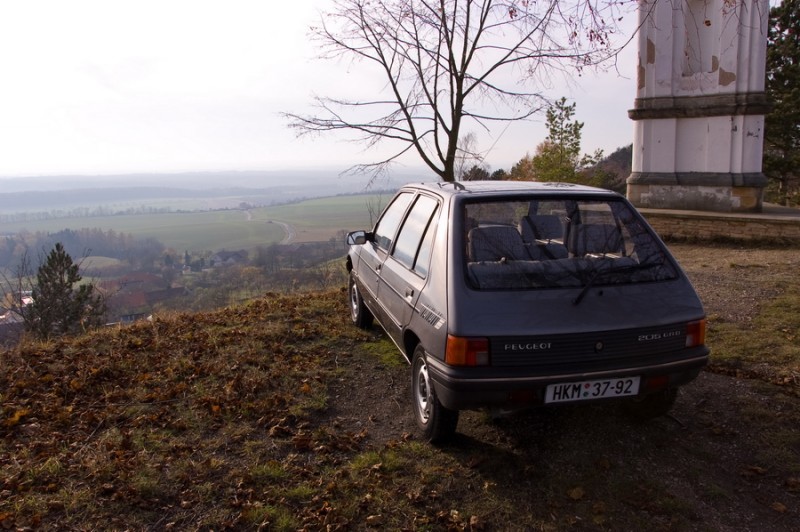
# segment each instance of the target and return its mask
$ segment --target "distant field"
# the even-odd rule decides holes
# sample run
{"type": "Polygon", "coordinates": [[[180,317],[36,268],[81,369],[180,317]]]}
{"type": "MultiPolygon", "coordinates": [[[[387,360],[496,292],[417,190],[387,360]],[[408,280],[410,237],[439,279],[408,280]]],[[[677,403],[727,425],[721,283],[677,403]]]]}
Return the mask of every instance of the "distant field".
{"type": "Polygon", "coordinates": [[[295,242],[314,241],[324,241],[336,236],[339,231],[346,230],[366,229],[372,225],[370,217],[370,209],[380,211],[385,205],[390,196],[366,195],[356,196],[342,196],[314,199],[292,204],[255,209],[251,211],[254,219],[267,221],[271,220],[280,221],[292,225],[296,232],[295,242]]]}
{"type": "Polygon", "coordinates": [[[63,218],[20,223],[0,223],[0,234],[18,232],[24,230],[32,232],[55,232],[65,229],[97,228],[132,234],[136,237],[154,237],[168,247],[180,252],[186,250],[192,252],[205,251],[248,249],[282,241],[287,235],[280,224],[270,222],[280,222],[293,226],[295,242],[324,241],[337,236],[338,231],[365,228],[371,225],[370,210],[378,212],[388,200],[388,195],[355,195],[313,199],[292,204],[259,208],[248,211],[232,210],[203,212],[63,218]]]}

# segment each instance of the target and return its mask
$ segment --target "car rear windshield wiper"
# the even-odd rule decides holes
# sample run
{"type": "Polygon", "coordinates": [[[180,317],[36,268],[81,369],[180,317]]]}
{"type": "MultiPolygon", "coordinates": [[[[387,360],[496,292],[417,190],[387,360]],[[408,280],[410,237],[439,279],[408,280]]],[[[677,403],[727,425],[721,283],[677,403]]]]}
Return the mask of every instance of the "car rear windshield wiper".
{"type": "Polygon", "coordinates": [[[616,273],[649,269],[658,267],[662,267],[665,263],[660,263],[631,264],[617,268],[601,269],[596,269],[583,287],[581,291],[573,301],[573,305],[579,305],[599,276],[610,273],[616,273]]]}
{"type": "Polygon", "coordinates": [[[592,286],[597,277],[602,273],[601,270],[595,270],[591,276],[583,287],[581,291],[573,301],[573,305],[578,305],[586,295],[588,291],[592,286]]]}

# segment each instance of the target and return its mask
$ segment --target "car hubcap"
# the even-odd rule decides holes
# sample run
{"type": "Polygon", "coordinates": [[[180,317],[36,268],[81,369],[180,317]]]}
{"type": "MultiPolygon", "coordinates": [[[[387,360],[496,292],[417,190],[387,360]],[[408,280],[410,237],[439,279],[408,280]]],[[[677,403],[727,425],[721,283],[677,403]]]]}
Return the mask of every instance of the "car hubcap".
{"type": "Polygon", "coordinates": [[[427,423],[430,416],[430,407],[432,399],[431,394],[432,391],[430,387],[426,363],[422,362],[418,369],[416,381],[416,396],[417,410],[423,423],[427,423]]]}
{"type": "Polygon", "coordinates": [[[359,308],[359,299],[357,289],[354,282],[351,286],[350,294],[351,298],[351,313],[354,320],[357,317],[359,308]]]}

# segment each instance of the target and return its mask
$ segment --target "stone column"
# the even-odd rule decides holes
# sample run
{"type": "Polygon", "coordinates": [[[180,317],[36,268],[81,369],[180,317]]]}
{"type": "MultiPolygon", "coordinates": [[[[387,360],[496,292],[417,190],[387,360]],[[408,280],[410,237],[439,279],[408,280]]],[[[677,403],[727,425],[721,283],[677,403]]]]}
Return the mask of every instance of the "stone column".
{"type": "Polygon", "coordinates": [[[769,0],[640,0],[639,58],[636,100],[628,115],[635,123],[632,173],[626,182],[629,200],[640,207],[730,212],[760,212],[766,179],[762,172],[764,117],[769,108],[764,91],[769,0]]]}

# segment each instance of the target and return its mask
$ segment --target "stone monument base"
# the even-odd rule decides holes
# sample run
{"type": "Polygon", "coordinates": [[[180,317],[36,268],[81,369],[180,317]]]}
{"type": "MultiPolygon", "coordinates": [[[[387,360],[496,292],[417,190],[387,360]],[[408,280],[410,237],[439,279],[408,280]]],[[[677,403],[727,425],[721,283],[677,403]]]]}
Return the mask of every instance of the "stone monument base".
{"type": "Polygon", "coordinates": [[[768,181],[762,173],[746,174],[699,173],[692,172],[682,173],[642,173],[634,172],[627,180],[627,197],[637,208],[669,209],[699,211],[742,213],[761,213],[763,206],[763,190],[768,181]]]}

